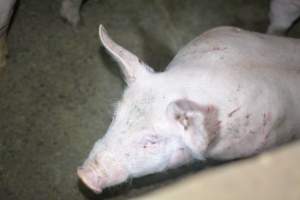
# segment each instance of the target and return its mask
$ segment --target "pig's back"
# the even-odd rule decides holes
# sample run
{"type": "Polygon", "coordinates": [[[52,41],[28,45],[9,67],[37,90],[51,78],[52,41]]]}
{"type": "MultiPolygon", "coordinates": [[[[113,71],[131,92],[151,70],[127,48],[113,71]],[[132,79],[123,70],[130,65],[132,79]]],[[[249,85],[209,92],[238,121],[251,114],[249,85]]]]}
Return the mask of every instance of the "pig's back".
{"type": "Polygon", "coordinates": [[[298,88],[300,84],[300,40],[296,39],[274,36],[246,31],[238,28],[230,27],[220,27],[208,31],[191,41],[186,47],[179,51],[167,68],[167,73],[172,74],[178,79],[188,77],[189,80],[197,81],[201,83],[209,81],[215,82],[217,88],[222,85],[231,86],[239,83],[250,84],[262,82],[268,82],[267,84],[279,85],[286,90],[290,90],[291,98],[296,99],[300,102],[300,93],[298,88]]]}
{"type": "Polygon", "coordinates": [[[205,32],[190,42],[183,48],[179,51],[167,68],[169,70],[188,70],[196,68],[207,68],[223,66],[227,68],[239,66],[240,67],[248,67],[246,66],[265,68],[265,67],[280,68],[288,68],[292,70],[300,70],[300,55],[299,57],[300,49],[300,40],[290,38],[274,36],[247,31],[233,27],[218,27],[205,32]]]}

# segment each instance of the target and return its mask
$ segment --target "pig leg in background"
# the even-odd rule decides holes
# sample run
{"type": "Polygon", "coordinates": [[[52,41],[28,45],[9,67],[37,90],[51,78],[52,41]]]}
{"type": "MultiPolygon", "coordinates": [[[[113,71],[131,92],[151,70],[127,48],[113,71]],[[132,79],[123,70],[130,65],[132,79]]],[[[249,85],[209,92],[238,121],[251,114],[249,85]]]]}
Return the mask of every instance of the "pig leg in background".
{"type": "Polygon", "coordinates": [[[7,34],[7,30],[9,25],[15,2],[15,0],[0,0],[0,71],[6,64],[6,60],[8,53],[6,41],[7,34]]]}
{"type": "Polygon", "coordinates": [[[72,25],[76,27],[79,24],[80,20],[80,9],[82,4],[84,0],[63,0],[62,3],[60,13],[63,19],[64,19],[72,25]]]}
{"type": "Polygon", "coordinates": [[[271,34],[280,35],[284,35],[289,28],[292,24],[300,15],[300,0],[273,0],[271,3],[269,16],[270,20],[270,24],[268,28],[267,33],[271,34]]]}

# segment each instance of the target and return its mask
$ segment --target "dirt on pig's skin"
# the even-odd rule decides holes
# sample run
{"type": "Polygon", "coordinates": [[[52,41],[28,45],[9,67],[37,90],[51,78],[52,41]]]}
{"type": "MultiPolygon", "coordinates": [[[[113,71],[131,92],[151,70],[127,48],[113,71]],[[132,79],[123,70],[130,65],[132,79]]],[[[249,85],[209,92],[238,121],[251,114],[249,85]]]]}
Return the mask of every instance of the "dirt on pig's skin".
{"type": "MultiPolygon", "coordinates": [[[[164,181],[149,177],[145,177],[115,188],[107,189],[101,196],[96,196],[78,182],[76,174],[76,169],[85,158],[95,141],[101,137],[109,125],[112,115],[113,105],[120,96],[124,86],[117,66],[103,50],[100,46],[97,29],[100,23],[105,25],[113,37],[123,46],[131,50],[145,61],[158,70],[162,70],[180,48],[197,35],[210,28],[220,25],[233,25],[252,30],[263,31],[267,28],[269,0],[234,0],[230,1],[216,0],[212,1],[196,0],[170,0],[162,1],[130,0],[126,1],[112,0],[88,0],[81,11],[83,24],[75,30],[60,19],[59,14],[60,0],[46,0],[42,2],[34,0],[20,0],[8,37],[9,58],[8,63],[0,78],[0,199],[10,200],[43,199],[71,199],[75,200],[108,198],[113,199],[126,199],[156,188],[173,181],[173,173],[164,181]]],[[[296,37],[300,35],[300,26],[296,25],[289,34],[296,37]]],[[[185,170],[193,172],[190,168],[185,170]]]]}

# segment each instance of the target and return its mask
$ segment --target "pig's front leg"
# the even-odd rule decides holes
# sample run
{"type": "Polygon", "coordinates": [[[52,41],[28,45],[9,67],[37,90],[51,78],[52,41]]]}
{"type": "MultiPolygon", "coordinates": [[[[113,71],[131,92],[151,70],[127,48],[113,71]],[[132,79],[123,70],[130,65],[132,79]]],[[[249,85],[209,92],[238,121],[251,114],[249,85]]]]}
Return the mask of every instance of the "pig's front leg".
{"type": "Polygon", "coordinates": [[[16,0],[0,0],[0,71],[6,64],[6,60],[8,53],[6,41],[7,34],[7,30],[10,22],[11,16],[13,12],[15,1],[16,0]]]}
{"type": "Polygon", "coordinates": [[[60,13],[63,18],[64,19],[71,24],[71,25],[76,26],[79,24],[80,20],[80,9],[83,2],[83,0],[62,0],[62,3],[60,13]]]}
{"type": "Polygon", "coordinates": [[[269,16],[270,20],[270,24],[266,33],[278,35],[282,35],[286,33],[286,32],[292,24],[300,15],[300,0],[273,0],[271,3],[269,16]]]}

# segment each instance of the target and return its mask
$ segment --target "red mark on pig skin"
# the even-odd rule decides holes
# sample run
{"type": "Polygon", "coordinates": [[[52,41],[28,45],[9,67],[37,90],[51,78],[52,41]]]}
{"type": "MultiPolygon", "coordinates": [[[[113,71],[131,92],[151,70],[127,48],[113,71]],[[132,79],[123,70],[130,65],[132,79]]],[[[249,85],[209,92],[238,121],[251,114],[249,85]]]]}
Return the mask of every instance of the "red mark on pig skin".
{"type": "Polygon", "coordinates": [[[264,113],[263,116],[263,126],[266,126],[268,122],[270,122],[272,117],[270,112],[266,113],[264,113]]]}
{"type": "Polygon", "coordinates": [[[244,125],[245,127],[249,125],[250,123],[250,114],[247,114],[245,117],[246,119],[244,123],[244,125]]]}
{"type": "Polygon", "coordinates": [[[228,114],[228,116],[229,118],[233,116],[233,114],[240,110],[240,107],[239,107],[235,109],[228,114]]]}
{"type": "MultiPolygon", "coordinates": [[[[207,106],[206,110],[206,114],[211,113],[209,112],[214,112],[215,110],[215,109],[212,105],[208,105],[210,106],[207,106]]],[[[204,108],[203,110],[205,110],[204,108]]]]}
{"type": "Polygon", "coordinates": [[[213,49],[211,50],[215,51],[226,50],[228,48],[226,47],[213,47],[213,49]]]}
{"type": "Polygon", "coordinates": [[[218,134],[220,130],[221,126],[221,122],[222,121],[218,120],[218,109],[215,107],[211,105],[209,105],[205,108],[207,109],[200,109],[200,110],[204,110],[203,115],[204,113],[204,127],[206,130],[208,134],[209,141],[211,142],[218,134]],[[206,110],[206,113],[205,111],[206,110]]]}
{"type": "Polygon", "coordinates": [[[264,113],[263,116],[263,125],[262,130],[264,137],[263,135],[263,140],[261,144],[262,147],[266,145],[269,137],[270,132],[266,132],[266,129],[265,129],[268,122],[271,122],[272,118],[271,114],[269,111],[268,113],[264,113]]]}
{"type": "Polygon", "coordinates": [[[240,91],[241,87],[241,85],[239,84],[236,90],[238,93],[240,91]]]}

